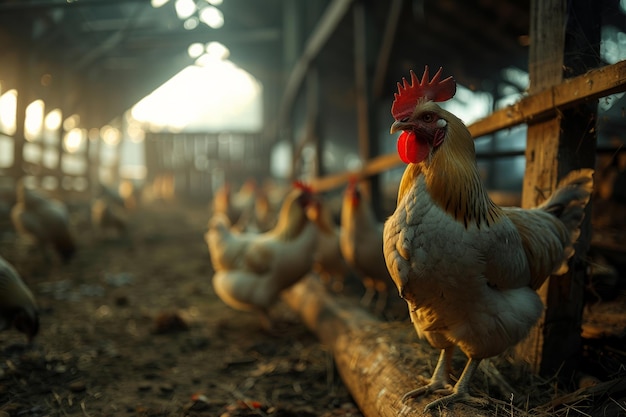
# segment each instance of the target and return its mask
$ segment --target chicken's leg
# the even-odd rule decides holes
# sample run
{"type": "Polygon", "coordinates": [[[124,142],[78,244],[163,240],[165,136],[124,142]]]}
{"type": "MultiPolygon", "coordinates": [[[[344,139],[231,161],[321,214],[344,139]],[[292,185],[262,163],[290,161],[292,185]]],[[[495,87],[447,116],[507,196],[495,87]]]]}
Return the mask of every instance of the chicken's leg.
{"type": "Polygon", "coordinates": [[[406,393],[402,398],[403,402],[410,398],[437,392],[442,394],[453,395],[454,390],[450,382],[449,376],[451,369],[451,362],[454,351],[454,346],[442,349],[439,359],[428,384],[406,393]]]}
{"type": "Polygon", "coordinates": [[[386,289],[382,291],[377,291],[377,301],[376,301],[374,310],[376,314],[382,315],[385,309],[387,304],[388,294],[386,290],[386,289]]]}
{"type": "Polygon", "coordinates": [[[454,387],[454,388],[450,394],[444,397],[438,399],[427,404],[424,410],[426,412],[434,409],[440,406],[445,406],[448,404],[456,402],[463,402],[481,405],[485,405],[488,401],[469,395],[469,384],[477,368],[481,361],[481,359],[475,359],[469,358],[469,359],[461,376],[454,387]]]}
{"type": "Polygon", "coordinates": [[[371,305],[375,295],[376,295],[376,292],[373,280],[369,278],[364,278],[363,283],[365,288],[365,292],[363,296],[360,301],[360,304],[365,307],[369,307],[371,305]]]}

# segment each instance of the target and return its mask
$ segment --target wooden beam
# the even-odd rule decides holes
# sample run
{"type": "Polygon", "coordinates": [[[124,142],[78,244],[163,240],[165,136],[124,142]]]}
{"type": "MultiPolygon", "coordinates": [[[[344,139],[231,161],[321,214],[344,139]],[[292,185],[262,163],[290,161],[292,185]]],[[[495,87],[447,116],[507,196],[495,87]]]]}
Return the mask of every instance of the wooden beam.
{"type": "Polygon", "coordinates": [[[332,35],[342,19],[348,12],[353,0],[333,0],[328,6],[308,40],[303,53],[295,64],[289,76],[285,87],[278,114],[278,131],[280,131],[287,122],[290,116],[296,98],[311,63],[317,56],[323,47],[332,35]]]}
{"type": "Polygon", "coordinates": [[[476,138],[525,123],[542,120],[550,117],[560,111],[613,94],[626,91],[626,60],[618,63],[589,71],[574,78],[564,80],[561,84],[546,87],[542,90],[534,92],[514,104],[493,113],[489,116],[476,122],[469,126],[470,132],[476,138]]]}
{"type": "Polygon", "coordinates": [[[4,13],[17,12],[21,12],[25,10],[32,10],[34,13],[38,9],[42,10],[57,9],[61,8],[66,9],[78,7],[110,6],[116,4],[122,4],[134,2],[145,2],[145,0],[93,0],[81,1],[59,2],[44,0],[25,2],[13,2],[0,4],[0,12],[4,13]]]}
{"type": "Polygon", "coordinates": [[[367,30],[365,5],[361,2],[357,2],[353,8],[354,24],[354,63],[355,79],[356,101],[357,124],[358,138],[358,152],[362,160],[367,160],[371,157],[370,144],[370,111],[367,64],[368,64],[367,37],[367,30]]]}
{"type": "Polygon", "coordinates": [[[364,179],[388,170],[402,163],[398,155],[395,153],[378,156],[370,159],[361,170],[355,171],[347,171],[318,178],[313,179],[311,182],[312,187],[317,191],[320,192],[328,191],[342,186],[345,184],[352,178],[364,179]]]}
{"type": "MultiPolygon", "coordinates": [[[[414,331],[408,322],[398,324],[402,336],[407,335],[408,339],[393,336],[391,329],[392,324],[385,324],[357,306],[328,295],[318,278],[314,276],[308,276],[282,293],[282,300],[299,315],[304,323],[332,353],[339,374],[364,416],[370,417],[377,416],[383,417],[424,416],[431,415],[422,411],[426,403],[432,400],[425,396],[406,404],[401,401],[402,396],[416,385],[415,374],[416,370],[407,366],[399,345],[401,339],[415,345],[414,331]]],[[[440,415],[447,417],[454,415],[466,415],[464,404],[456,404],[454,409],[444,410],[440,415]]]]}
{"type": "MultiPolygon", "coordinates": [[[[517,103],[495,112],[483,119],[479,120],[468,126],[471,133],[476,138],[525,123],[543,120],[558,113],[612,94],[626,91],[626,60],[618,63],[589,71],[582,75],[569,79],[564,80],[562,84],[550,87],[522,99],[517,103]]],[[[363,178],[383,172],[398,166],[402,163],[396,153],[378,156],[370,159],[360,171],[344,172],[313,180],[313,186],[321,192],[342,186],[349,178],[356,176],[363,178]]]]}
{"type": "MultiPolygon", "coordinates": [[[[306,80],[306,113],[304,131],[302,136],[297,142],[293,153],[291,171],[289,177],[292,181],[298,178],[302,160],[302,152],[308,144],[313,144],[317,147],[319,147],[317,130],[319,121],[319,78],[317,70],[312,70],[308,72],[306,80]]],[[[319,166],[316,166],[313,175],[319,175],[319,166]]]]}
{"type": "Polygon", "coordinates": [[[398,27],[399,21],[402,14],[402,8],[404,0],[392,0],[387,18],[380,48],[379,49],[373,80],[373,94],[374,98],[378,98],[382,97],[383,93],[384,84],[390,57],[398,27]]]}

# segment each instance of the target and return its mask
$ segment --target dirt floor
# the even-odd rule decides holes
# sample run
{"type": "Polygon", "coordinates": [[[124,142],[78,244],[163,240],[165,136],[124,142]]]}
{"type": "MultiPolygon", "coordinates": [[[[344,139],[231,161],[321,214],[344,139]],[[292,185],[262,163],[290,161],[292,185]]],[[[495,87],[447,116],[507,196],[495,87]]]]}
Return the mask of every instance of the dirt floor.
{"type": "Polygon", "coordinates": [[[0,333],[0,416],[241,416],[270,414],[277,416],[360,416],[359,412],[334,370],[331,356],[295,318],[291,316],[287,334],[281,337],[271,336],[262,330],[257,317],[227,308],[215,295],[211,286],[211,266],[203,236],[208,214],[202,207],[186,211],[165,205],[157,205],[133,214],[132,242],[115,238],[96,239],[86,222],[78,221],[79,253],[68,266],[42,267],[39,256],[21,245],[11,249],[12,242],[4,242],[3,247],[37,297],[41,310],[41,332],[32,348],[26,347],[24,336],[14,331],[0,333]]]}
{"type": "MultiPolygon", "coordinates": [[[[33,346],[26,346],[24,336],[14,331],[0,333],[0,417],[13,416],[142,416],[216,416],[227,417],[254,416],[345,417],[362,415],[339,377],[330,354],[288,309],[280,307],[277,312],[288,325],[283,336],[270,335],[262,330],[257,316],[229,309],[215,296],[211,284],[211,266],[203,235],[208,217],[205,207],[181,207],[165,203],[143,208],[132,214],[132,235],[130,240],[95,235],[89,226],[86,214],[76,216],[76,223],[80,249],[70,265],[43,266],[41,257],[22,242],[16,245],[11,234],[3,235],[0,252],[16,266],[37,297],[41,310],[41,332],[33,346]]],[[[517,416],[504,401],[499,415],[517,416]]],[[[431,363],[438,353],[432,352],[423,362],[431,363]]],[[[618,374],[623,365],[610,364],[618,374]]],[[[359,287],[352,296],[357,300],[359,287]]]]}

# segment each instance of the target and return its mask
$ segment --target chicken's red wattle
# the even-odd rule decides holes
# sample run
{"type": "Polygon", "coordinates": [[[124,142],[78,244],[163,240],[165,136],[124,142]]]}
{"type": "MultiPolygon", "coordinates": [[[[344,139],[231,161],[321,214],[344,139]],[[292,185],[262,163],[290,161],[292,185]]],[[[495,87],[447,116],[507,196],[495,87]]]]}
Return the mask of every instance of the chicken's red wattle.
{"type": "Polygon", "coordinates": [[[426,159],[428,152],[428,146],[419,139],[417,137],[415,133],[411,131],[403,131],[399,137],[397,143],[398,152],[402,161],[408,164],[411,163],[418,163],[426,159]]]}

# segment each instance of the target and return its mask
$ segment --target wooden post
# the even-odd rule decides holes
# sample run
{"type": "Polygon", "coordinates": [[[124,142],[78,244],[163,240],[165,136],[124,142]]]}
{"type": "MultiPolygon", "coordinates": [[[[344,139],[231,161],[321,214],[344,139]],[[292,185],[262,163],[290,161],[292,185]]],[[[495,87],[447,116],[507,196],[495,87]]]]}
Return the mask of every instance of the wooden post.
{"type": "Polygon", "coordinates": [[[13,137],[14,144],[13,155],[13,162],[11,174],[15,182],[24,176],[24,156],[23,152],[25,143],[25,129],[26,109],[33,96],[31,87],[32,79],[32,58],[31,52],[28,48],[23,50],[19,51],[17,59],[19,67],[19,72],[17,76],[16,85],[17,96],[16,101],[16,113],[15,118],[16,128],[13,137]]]}
{"type": "MultiPolygon", "coordinates": [[[[373,45],[379,43],[377,37],[378,31],[372,21],[370,9],[366,7],[365,1],[356,1],[353,8],[354,32],[354,58],[356,101],[359,153],[364,164],[379,153],[379,140],[376,125],[376,113],[373,95],[374,70],[376,65],[375,49],[373,45]]],[[[375,175],[370,177],[367,185],[370,195],[381,195],[379,176],[375,175]]],[[[381,199],[372,199],[373,210],[379,218],[383,217],[381,199]]]]}
{"type": "MultiPolygon", "coordinates": [[[[570,263],[570,272],[564,276],[550,277],[538,291],[546,306],[545,314],[526,340],[519,345],[517,351],[519,356],[530,364],[533,371],[552,376],[559,370],[562,377],[568,378],[575,369],[580,350],[580,331],[583,303],[583,291],[585,276],[583,258],[589,243],[589,216],[587,216],[574,259],[570,263]]],[[[545,120],[529,123],[526,152],[526,169],[523,187],[522,207],[533,207],[545,200],[554,190],[559,180],[571,170],[594,166],[595,152],[595,121],[596,111],[595,102],[588,104],[580,104],[545,120]]],[[[599,34],[599,29],[591,0],[567,3],[567,10],[565,0],[532,0],[531,5],[531,41],[529,71],[531,84],[530,95],[562,83],[565,67],[567,76],[579,75],[592,67],[582,56],[591,52],[587,49],[599,47],[599,43],[589,42],[584,49],[572,39],[583,38],[588,41],[596,38],[595,31],[599,34]]]]}

